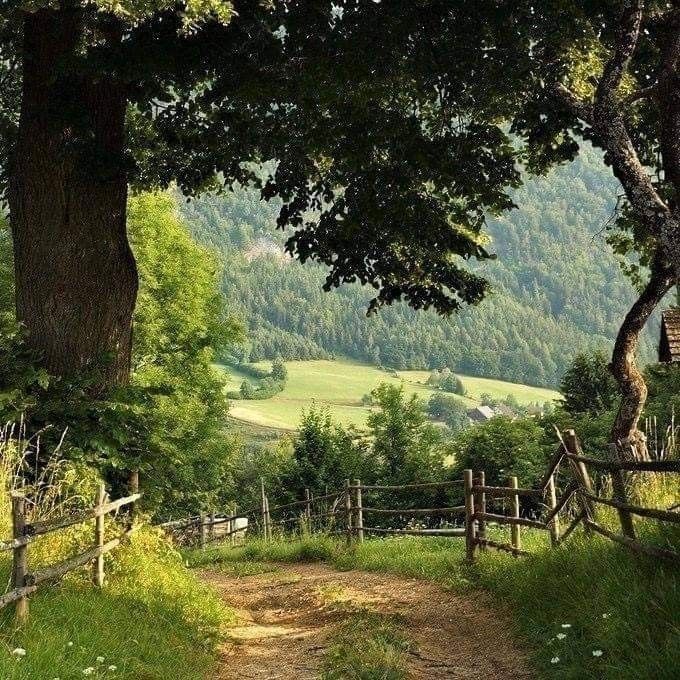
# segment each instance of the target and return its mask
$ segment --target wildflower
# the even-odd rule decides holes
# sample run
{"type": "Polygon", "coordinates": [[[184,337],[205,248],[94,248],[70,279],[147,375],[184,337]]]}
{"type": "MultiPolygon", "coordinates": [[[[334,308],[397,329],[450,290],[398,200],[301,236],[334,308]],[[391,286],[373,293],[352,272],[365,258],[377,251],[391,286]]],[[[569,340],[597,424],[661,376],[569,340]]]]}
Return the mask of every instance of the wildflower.
{"type": "Polygon", "coordinates": [[[88,667],[82,670],[83,675],[92,675],[95,671],[94,667],[88,667]]]}
{"type": "Polygon", "coordinates": [[[609,614],[608,613],[604,613],[603,615],[602,613],[602,618],[605,619],[609,618],[609,614]]]}
{"type": "Polygon", "coordinates": [[[593,657],[600,657],[603,655],[603,651],[599,649],[595,650],[593,650],[592,653],[593,657]]]}
{"type": "Polygon", "coordinates": [[[96,659],[97,663],[101,664],[102,663],[105,661],[105,657],[101,656],[98,656],[96,659]]]}
{"type": "Polygon", "coordinates": [[[572,625],[567,623],[566,624],[562,624],[561,626],[563,629],[567,629],[572,627],[572,625]]]}
{"type": "Polygon", "coordinates": [[[567,637],[565,633],[558,633],[556,636],[557,639],[560,640],[561,640],[567,637]]]}
{"type": "Polygon", "coordinates": [[[15,648],[12,652],[13,655],[19,657],[25,657],[26,655],[26,650],[22,648],[15,648]]]}
{"type": "Polygon", "coordinates": [[[117,666],[115,665],[109,665],[108,668],[109,671],[114,672],[117,670],[117,666]]]}
{"type": "Polygon", "coordinates": [[[74,643],[71,641],[70,640],[67,644],[68,647],[73,647],[74,643]]]}
{"type": "Polygon", "coordinates": [[[559,663],[560,660],[559,657],[556,656],[551,659],[551,664],[555,664],[559,663]]]}

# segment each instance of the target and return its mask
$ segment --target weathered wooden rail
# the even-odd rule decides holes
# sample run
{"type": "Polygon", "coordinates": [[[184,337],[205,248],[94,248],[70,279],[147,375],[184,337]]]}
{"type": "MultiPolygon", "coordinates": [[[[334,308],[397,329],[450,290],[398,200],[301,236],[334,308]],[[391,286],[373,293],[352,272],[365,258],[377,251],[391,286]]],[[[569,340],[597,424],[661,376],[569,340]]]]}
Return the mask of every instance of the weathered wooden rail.
{"type": "Polygon", "coordinates": [[[0,551],[12,551],[12,567],[11,590],[0,597],[0,609],[14,603],[17,621],[21,623],[27,619],[29,611],[28,596],[37,591],[41,584],[59,579],[68,573],[87,564],[92,564],[92,578],[95,585],[102,588],[105,577],[104,555],[120,545],[121,541],[135,529],[132,521],[135,503],[142,495],[135,490],[130,496],[110,501],[106,493],[105,486],[100,484],[95,505],[87,510],[53,520],[28,522],[27,499],[23,494],[16,492],[12,493],[12,516],[13,536],[11,541],[0,542],[0,551]],[[33,571],[29,570],[29,546],[41,537],[94,519],[94,543],[92,547],[78,554],[53,565],[48,565],[33,571]],[[105,541],[105,517],[126,506],[131,506],[126,529],[118,537],[105,541]]]}
{"type": "Polygon", "coordinates": [[[522,547],[522,530],[530,529],[547,532],[554,547],[563,544],[579,525],[588,533],[596,533],[641,554],[651,555],[680,565],[680,555],[667,548],[642,544],[636,534],[633,516],[680,524],[680,502],[667,509],[642,507],[629,502],[625,474],[680,474],[680,460],[624,460],[618,446],[612,446],[609,461],[584,455],[573,429],[557,434],[559,442],[536,488],[520,488],[516,477],[509,476],[507,486],[487,485],[484,472],[465,470],[462,479],[396,485],[380,484],[362,484],[360,480],[347,480],[341,490],[316,496],[308,489],[303,499],[271,507],[265,487],[261,481],[259,506],[240,513],[232,512],[228,517],[216,518],[214,513],[166,523],[162,526],[173,531],[188,527],[196,528],[201,546],[224,537],[232,537],[244,529],[234,530],[232,523],[241,517],[248,520],[248,532],[270,541],[274,535],[284,536],[301,535],[317,532],[346,536],[348,542],[364,540],[365,535],[384,536],[394,535],[459,537],[465,539],[467,560],[473,561],[478,550],[496,549],[518,556],[528,554],[522,547]],[[444,504],[423,508],[384,507],[370,499],[384,499],[397,492],[428,489],[454,489],[461,486],[462,505],[444,504]],[[605,506],[616,510],[622,533],[616,532],[598,522],[597,506],[605,506]],[[614,498],[605,498],[595,492],[589,468],[610,478],[614,498]],[[522,514],[522,500],[544,507],[539,516],[529,517],[522,514]],[[381,518],[402,519],[402,526],[381,526],[374,521],[381,518]],[[509,540],[505,543],[496,536],[500,527],[509,527],[509,540]],[[215,526],[228,522],[228,530],[221,536],[216,535],[215,526]],[[494,540],[487,535],[490,524],[495,526],[494,540]],[[414,526],[413,521],[425,517],[425,526],[414,526]],[[502,510],[489,508],[501,503],[502,510]],[[431,526],[436,518],[440,526],[431,526]]]}

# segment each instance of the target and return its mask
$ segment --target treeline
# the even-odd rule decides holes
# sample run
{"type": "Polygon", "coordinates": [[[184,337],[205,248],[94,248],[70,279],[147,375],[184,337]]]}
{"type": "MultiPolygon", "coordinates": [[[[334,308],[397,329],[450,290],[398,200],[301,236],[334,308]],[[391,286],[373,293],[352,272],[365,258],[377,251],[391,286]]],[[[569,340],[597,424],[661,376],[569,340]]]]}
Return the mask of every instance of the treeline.
{"type": "MultiPolygon", "coordinates": [[[[611,428],[619,402],[617,387],[607,369],[607,358],[601,351],[576,356],[561,381],[566,400],[540,416],[511,417],[500,415],[480,424],[456,422],[456,396],[436,393],[427,405],[415,395],[408,397],[401,386],[382,384],[371,393],[373,409],[368,419],[367,433],[336,424],[326,410],[313,406],[304,414],[298,434],[281,440],[274,449],[255,446],[241,451],[233,480],[239,502],[249,507],[258,505],[259,479],[264,478],[270,497],[277,503],[303,499],[306,488],[318,493],[341,489],[346,479],[360,478],[366,484],[393,485],[460,479],[464,469],[484,470],[489,485],[503,485],[510,473],[517,476],[521,487],[536,488],[557,445],[555,429],[575,428],[587,455],[607,460],[611,428]],[[427,415],[454,419],[449,428],[433,425],[427,415]]],[[[657,424],[649,430],[650,451],[654,457],[677,457],[680,452],[673,430],[674,414],[680,407],[680,367],[658,365],[647,369],[646,379],[650,387],[650,396],[644,419],[657,424]]],[[[403,494],[392,492],[383,499],[390,507],[403,508],[408,519],[408,508],[431,507],[448,502],[456,504],[461,501],[460,492],[437,489],[421,489],[403,494]]],[[[524,503],[524,511],[539,510],[533,500],[524,503]]]]}
{"type": "MultiPolygon", "coordinates": [[[[230,308],[238,310],[248,327],[248,343],[227,359],[241,361],[271,359],[309,359],[340,355],[400,369],[427,369],[447,366],[458,372],[555,387],[571,359],[578,351],[610,346],[634,293],[601,234],[612,215],[612,181],[594,150],[586,150],[579,161],[553,172],[549,177],[533,180],[515,193],[518,210],[489,221],[490,247],[499,259],[482,264],[466,263],[484,271],[493,284],[493,294],[479,306],[445,320],[430,312],[414,312],[404,305],[393,305],[367,320],[365,311],[372,292],[350,284],[330,294],[323,292],[324,269],[289,261],[282,253],[285,235],[274,229],[277,207],[260,201],[256,192],[242,190],[233,195],[208,198],[186,205],[184,210],[196,239],[217,249],[224,259],[223,290],[230,308]]],[[[642,355],[652,357],[654,344],[646,338],[642,355]]]]}

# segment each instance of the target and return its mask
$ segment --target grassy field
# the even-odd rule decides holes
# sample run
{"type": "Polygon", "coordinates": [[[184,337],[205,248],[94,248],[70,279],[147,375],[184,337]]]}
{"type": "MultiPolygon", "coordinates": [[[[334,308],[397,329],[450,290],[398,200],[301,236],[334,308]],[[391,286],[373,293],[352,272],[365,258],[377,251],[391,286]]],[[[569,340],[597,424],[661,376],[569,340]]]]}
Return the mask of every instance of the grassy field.
{"type": "MultiPolygon", "coordinates": [[[[288,383],[282,392],[267,400],[234,400],[229,413],[233,418],[261,426],[292,430],[298,428],[302,410],[309,407],[313,402],[328,407],[336,420],[345,425],[351,424],[360,428],[364,427],[370,408],[361,404],[361,398],[382,382],[404,385],[407,392],[416,394],[426,401],[434,392],[427,384],[428,371],[400,371],[395,374],[367,365],[345,360],[288,361],[288,383]]],[[[559,398],[560,394],[552,390],[479,377],[461,376],[467,395],[462,400],[471,407],[477,404],[481,395],[485,393],[500,400],[512,394],[521,404],[542,403],[559,398]]],[[[242,382],[249,378],[231,367],[224,367],[229,375],[229,390],[238,391],[242,382]]],[[[262,366],[269,367],[268,362],[261,362],[262,366]]]]}

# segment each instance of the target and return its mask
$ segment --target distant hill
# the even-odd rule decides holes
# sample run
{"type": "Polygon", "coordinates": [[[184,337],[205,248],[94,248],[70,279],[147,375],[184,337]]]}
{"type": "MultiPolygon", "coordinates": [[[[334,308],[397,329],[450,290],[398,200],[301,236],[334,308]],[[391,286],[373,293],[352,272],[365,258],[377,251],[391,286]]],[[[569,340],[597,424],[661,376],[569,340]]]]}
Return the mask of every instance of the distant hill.
{"type": "MultiPolygon", "coordinates": [[[[255,361],[280,356],[286,359],[317,359],[341,355],[402,370],[447,366],[462,373],[537,385],[555,386],[573,354],[594,347],[610,348],[620,321],[634,298],[633,288],[623,276],[601,233],[613,213],[617,185],[594,150],[586,148],[579,161],[555,170],[549,177],[532,180],[514,194],[519,209],[489,222],[491,250],[499,255],[495,261],[468,264],[486,275],[493,284],[493,293],[480,305],[447,319],[430,312],[414,312],[405,305],[394,305],[367,319],[364,312],[371,293],[354,284],[326,294],[321,289],[325,275],[322,267],[305,265],[280,257],[285,235],[275,230],[276,206],[261,202],[257,192],[244,190],[226,196],[208,197],[188,204],[183,209],[195,238],[220,252],[224,261],[223,289],[230,307],[242,314],[250,329],[250,343],[236,359],[255,361]]],[[[644,354],[652,356],[651,336],[645,340],[644,354]]]]}

